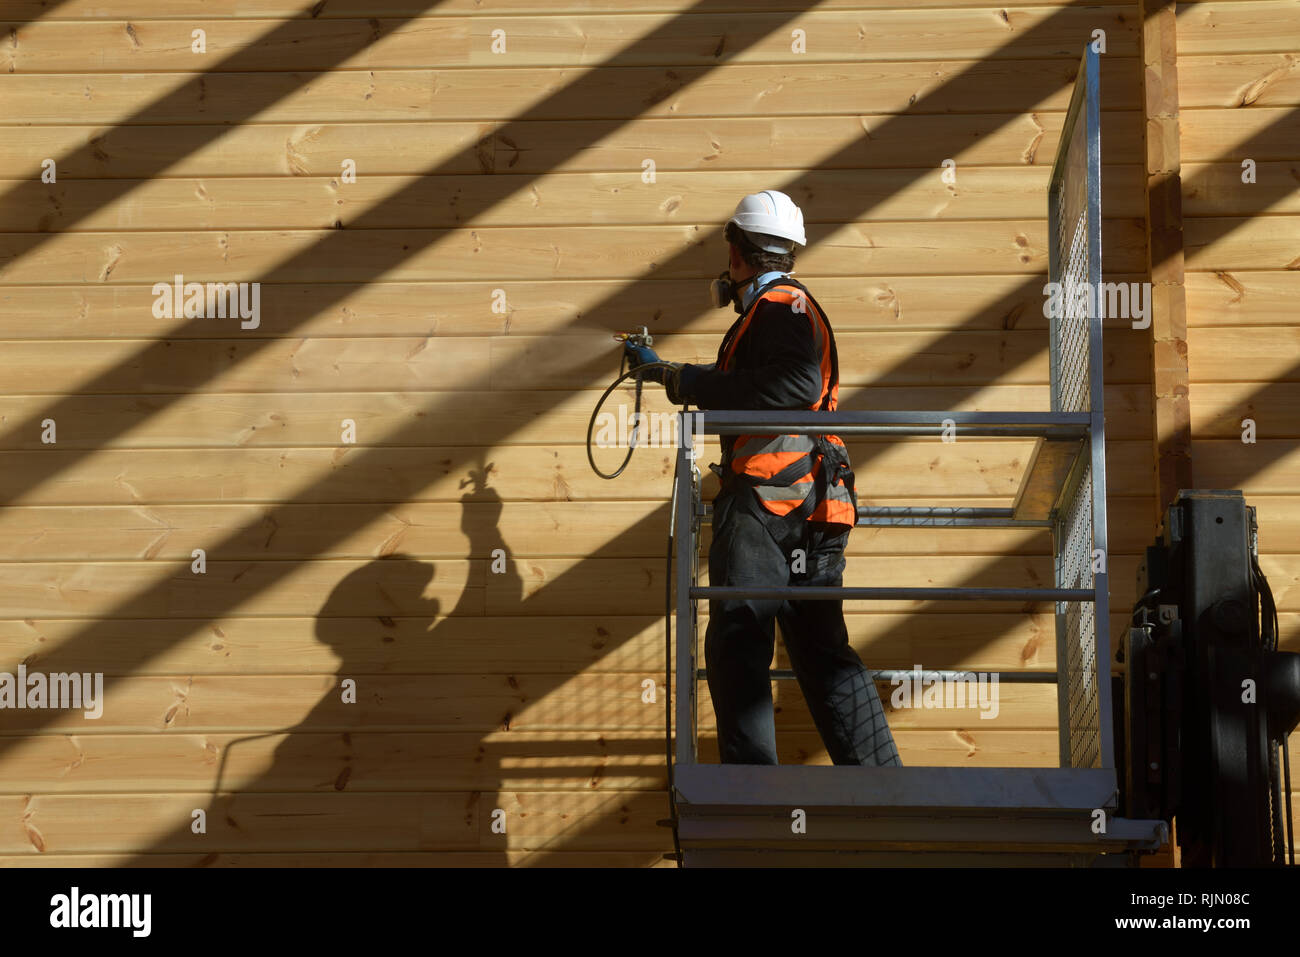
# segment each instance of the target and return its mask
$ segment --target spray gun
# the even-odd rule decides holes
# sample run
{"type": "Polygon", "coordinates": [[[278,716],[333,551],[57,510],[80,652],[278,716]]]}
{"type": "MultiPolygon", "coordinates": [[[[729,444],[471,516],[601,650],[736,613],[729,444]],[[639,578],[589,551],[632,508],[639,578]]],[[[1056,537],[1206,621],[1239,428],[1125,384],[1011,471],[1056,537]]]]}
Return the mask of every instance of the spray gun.
{"type": "Polygon", "coordinates": [[[634,332],[617,333],[612,337],[617,341],[628,343],[638,347],[649,347],[653,346],[653,336],[648,332],[648,328],[644,325],[634,332]]]}

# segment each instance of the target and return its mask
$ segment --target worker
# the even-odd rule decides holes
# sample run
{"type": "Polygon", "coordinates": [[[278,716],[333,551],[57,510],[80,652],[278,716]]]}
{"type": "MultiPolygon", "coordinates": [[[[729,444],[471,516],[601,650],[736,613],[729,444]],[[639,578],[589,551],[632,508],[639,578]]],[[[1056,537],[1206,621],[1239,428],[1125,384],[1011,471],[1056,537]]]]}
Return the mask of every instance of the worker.
{"type": "MultiPolygon", "coordinates": [[[[713,364],[669,363],[647,369],[643,378],[665,385],[670,401],[710,410],[836,410],[838,397],[838,358],[830,322],[804,285],[791,278],[796,247],[806,245],[802,210],[785,193],[768,189],[742,198],[723,232],[729,246],[729,266],[711,286],[714,306],[732,305],[739,317],[724,337],[713,364]]],[[[769,668],[774,653],[774,622],[778,622],[793,669],[827,751],[835,764],[902,766],[874,681],[849,643],[841,600],[712,599],[705,643],[706,673],[717,722],[720,757],[724,764],[778,764],[769,668]]],[[[744,435],[721,437],[722,463],[712,466],[722,483],[713,505],[709,574],[712,586],[842,586],[847,537],[856,523],[857,497],[847,451],[838,436],[744,435]]],[[[629,343],[626,347],[631,367],[661,361],[652,349],[629,343]]]]}

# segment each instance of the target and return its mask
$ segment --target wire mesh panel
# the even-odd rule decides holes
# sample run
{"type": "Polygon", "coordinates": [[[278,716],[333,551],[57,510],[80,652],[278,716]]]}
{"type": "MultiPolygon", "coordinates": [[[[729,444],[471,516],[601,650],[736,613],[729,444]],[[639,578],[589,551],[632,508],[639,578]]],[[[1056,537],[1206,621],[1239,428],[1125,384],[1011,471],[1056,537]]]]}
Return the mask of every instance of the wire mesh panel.
{"type": "MultiPolygon", "coordinates": [[[[1054,517],[1055,583],[1058,588],[1094,589],[1105,595],[1105,480],[1101,380],[1100,153],[1097,54],[1089,45],[1083,57],[1049,185],[1049,294],[1056,305],[1050,317],[1052,411],[1093,413],[1088,454],[1067,485],[1054,517]],[[1096,556],[1101,555],[1101,566],[1094,571],[1096,556]]],[[[1062,767],[1111,767],[1107,602],[1097,602],[1079,601],[1057,602],[1056,612],[1058,661],[1062,670],[1059,707],[1062,767]]]]}
{"type": "MultiPolygon", "coordinates": [[[[1066,655],[1061,693],[1065,694],[1068,719],[1069,767],[1099,767],[1101,726],[1100,718],[1095,607],[1091,601],[1057,602],[1058,629],[1063,632],[1066,655]]],[[[1061,512],[1057,544],[1058,560],[1057,586],[1073,588],[1092,588],[1095,584],[1092,570],[1093,548],[1091,503],[1092,481],[1090,463],[1075,490],[1072,501],[1061,512]]]]}
{"type": "MultiPolygon", "coordinates": [[[[1096,301],[1089,293],[1089,228],[1086,199],[1086,176],[1063,177],[1057,201],[1063,212],[1054,234],[1062,269],[1061,277],[1052,281],[1060,283],[1060,308],[1053,336],[1053,345],[1056,349],[1058,380],[1053,383],[1054,411],[1080,412],[1089,410],[1089,388],[1090,382],[1088,356],[1090,305],[1096,301]]],[[[1081,123],[1076,129],[1076,134],[1082,129],[1081,123]]],[[[1075,142],[1083,139],[1076,135],[1075,142]]]]}

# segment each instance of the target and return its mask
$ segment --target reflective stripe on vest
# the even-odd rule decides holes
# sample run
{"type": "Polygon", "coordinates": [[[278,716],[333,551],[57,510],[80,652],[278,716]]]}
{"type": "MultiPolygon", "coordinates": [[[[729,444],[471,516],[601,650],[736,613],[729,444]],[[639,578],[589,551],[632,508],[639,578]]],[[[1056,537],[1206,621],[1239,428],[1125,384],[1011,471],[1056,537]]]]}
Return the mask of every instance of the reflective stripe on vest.
{"type": "MultiPolygon", "coordinates": [[[[787,434],[783,435],[741,435],[736,437],[729,462],[732,473],[748,476],[764,508],[777,515],[785,515],[799,508],[814,490],[815,470],[831,467],[817,452],[816,439],[811,435],[787,434]],[[813,464],[802,475],[778,485],[753,483],[773,477],[810,455],[813,464]]],[[[815,348],[819,356],[822,387],[818,399],[808,409],[831,411],[837,410],[838,385],[825,318],[803,290],[785,280],[779,280],[755,298],[721,358],[719,368],[725,371],[730,366],[738,343],[748,329],[759,303],[766,300],[789,305],[797,313],[806,315],[812,327],[815,348]]],[[[848,488],[841,481],[828,481],[826,497],[815,505],[807,520],[852,525],[856,524],[856,508],[848,488]]],[[[843,449],[845,445],[838,436],[826,435],[826,441],[843,449]]],[[[847,462],[847,450],[842,455],[847,462]]]]}

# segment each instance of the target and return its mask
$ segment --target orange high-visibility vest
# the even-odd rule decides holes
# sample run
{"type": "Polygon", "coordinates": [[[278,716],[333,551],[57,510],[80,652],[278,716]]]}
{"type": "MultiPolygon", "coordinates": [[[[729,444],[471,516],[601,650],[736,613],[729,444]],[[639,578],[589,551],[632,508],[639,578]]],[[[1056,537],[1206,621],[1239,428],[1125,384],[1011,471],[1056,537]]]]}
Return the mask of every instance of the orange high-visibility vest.
{"type": "MultiPolygon", "coordinates": [[[[801,515],[807,520],[855,526],[857,518],[855,495],[847,451],[839,436],[783,435],[738,435],[724,464],[741,481],[752,486],[766,510],[778,516],[801,515]]],[[[808,407],[813,411],[836,411],[838,398],[838,363],[832,330],[822,310],[802,283],[785,276],[764,287],[756,297],[728,342],[724,343],[718,369],[728,370],[738,343],[747,331],[760,301],[780,302],[807,316],[813,331],[815,347],[820,359],[822,387],[818,400],[808,407]]]]}

